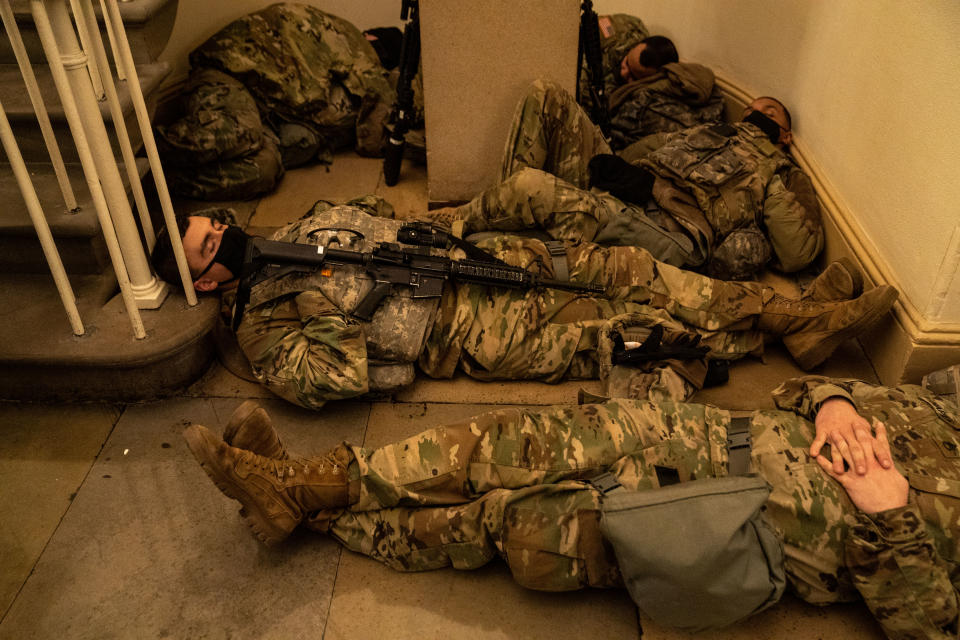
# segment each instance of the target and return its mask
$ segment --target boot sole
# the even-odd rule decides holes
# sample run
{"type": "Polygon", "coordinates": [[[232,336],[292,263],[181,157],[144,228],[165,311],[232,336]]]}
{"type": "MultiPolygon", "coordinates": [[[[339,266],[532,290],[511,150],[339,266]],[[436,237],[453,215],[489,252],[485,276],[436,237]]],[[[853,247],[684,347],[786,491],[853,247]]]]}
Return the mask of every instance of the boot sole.
{"type": "Polygon", "coordinates": [[[815,347],[797,356],[790,347],[791,343],[791,336],[785,336],[782,340],[797,364],[802,370],[807,371],[823,363],[836,349],[842,343],[873,324],[888,312],[898,297],[898,291],[891,287],[884,294],[871,312],[859,318],[856,322],[841,330],[834,332],[822,332],[825,337],[817,343],[815,347]]]}
{"type": "Polygon", "coordinates": [[[228,497],[241,503],[241,517],[257,538],[265,545],[272,546],[286,538],[290,532],[271,523],[271,519],[261,512],[256,503],[247,493],[239,489],[230,479],[221,473],[218,466],[208,455],[208,443],[202,432],[194,426],[186,428],[183,435],[191,452],[204,471],[222,493],[228,497]]]}

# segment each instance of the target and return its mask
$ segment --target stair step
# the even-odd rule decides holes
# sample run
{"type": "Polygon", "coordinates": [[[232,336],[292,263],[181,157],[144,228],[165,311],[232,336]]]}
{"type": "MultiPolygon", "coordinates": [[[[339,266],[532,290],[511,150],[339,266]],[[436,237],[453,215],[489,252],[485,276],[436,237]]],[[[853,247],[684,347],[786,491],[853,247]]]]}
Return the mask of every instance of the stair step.
{"type": "MultiPolygon", "coordinates": [[[[136,64],[154,62],[165,47],[173,28],[177,12],[178,0],[126,0],[118,3],[133,58],[136,64]]],[[[29,0],[13,0],[11,4],[26,48],[32,62],[42,62],[45,58],[33,21],[29,0]]],[[[7,37],[1,37],[0,42],[0,62],[15,63],[16,59],[7,37]]],[[[108,57],[112,56],[108,39],[104,33],[103,38],[108,57]]],[[[100,14],[99,3],[95,2],[94,7],[99,18],[100,14]]]]}
{"type": "Polygon", "coordinates": [[[103,276],[71,277],[85,331],[84,336],[74,336],[51,276],[1,274],[0,282],[0,398],[19,400],[74,400],[78,399],[125,400],[154,398],[185,386],[200,376],[212,360],[213,351],[211,334],[219,309],[219,301],[214,297],[202,298],[197,306],[188,308],[182,294],[173,293],[160,309],[141,312],[147,335],[146,339],[135,340],[121,297],[113,294],[117,287],[103,276]]]}
{"type": "MultiPolygon", "coordinates": [[[[39,163],[27,164],[39,200],[64,265],[69,273],[88,274],[113,270],[100,231],[99,222],[80,165],[70,163],[66,168],[78,202],[78,209],[74,212],[67,212],[52,165],[39,163]]],[[[7,206],[0,208],[0,270],[5,273],[48,273],[48,268],[41,247],[18,185],[9,164],[0,162],[0,197],[7,206]]],[[[149,172],[149,162],[144,158],[137,158],[138,173],[142,179],[149,172]]],[[[129,187],[125,172],[120,171],[124,184],[129,187]]]]}
{"type": "MultiPolygon", "coordinates": [[[[46,162],[50,159],[18,66],[14,64],[0,64],[0,100],[10,122],[25,160],[29,162],[46,162]]],[[[39,87],[65,162],[75,162],[79,160],[49,67],[45,65],[33,65],[39,87]]],[[[136,66],[142,91],[148,102],[148,108],[152,107],[152,96],[169,73],[170,65],[164,61],[136,66]]],[[[132,144],[135,150],[142,146],[140,131],[128,87],[129,82],[117,82],[118,96],[132,144]]],[[[99,105],[115,150],[119,156],[118,148],[115,141],[109,104],[105,99],[99,105]]],[[[0,154],[0,159],[5,159],[5,154],[0,154]]]]}

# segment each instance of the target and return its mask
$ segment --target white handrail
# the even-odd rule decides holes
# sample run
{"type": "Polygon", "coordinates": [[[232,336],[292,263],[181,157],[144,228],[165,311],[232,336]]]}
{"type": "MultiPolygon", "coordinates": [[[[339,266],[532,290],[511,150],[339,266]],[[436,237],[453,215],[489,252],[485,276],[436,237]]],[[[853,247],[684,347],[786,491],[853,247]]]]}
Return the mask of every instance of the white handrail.
{"type": "Polygon", "coordinates": [[[115,30],[114,34],[121,58],[117,61],[118,68],[123,67],[129,83],[129,92],[134,104],[140,127],[143,141],[153,175],[164,218],[181,278],[186,300],[191,307],[198,303],[178,229],[173,208],[152,130],[146,106],[135,68],[128,41],[122,25],[122,20],[116,0],[107,0],[107,8],[111,19],[108,25],[115,30]]]}
{"type": "Polygon", "coordinates": [[[0,102],[0,139],[10,163],[40,242],[73,331],[75,335],[84,335],[84,328],[76,304],[76,299],[55,244],[35,190],[4,109],[0,102]]]}
{"type": "Polygon", "coordinates": [[[79,111],[73,97],[67,76],[44,4],[44,0],[31,0],[31,8],[38,34],[44,49],[62,105],[75,142],[88,187],[91,194],[106,244],[120,288],[125,308],[130,319],[134,336],[138,339],[146,338],[146,334],[140,314],[136,304],[116,233],[111,219],[79,111]]]}
{"type": "MultiPolygon", "coordinates": [[[[143,231],[148,253],[153,249],[156,237],[137,168],[133,149],[130,140],[117,90],[111,75],[104,75],[103,85],[107,98],[116,135],[143,231]]],[[[89,38],[89,47],[100,69],[109,70],[109,65],[92,5],[88,1],[70,0],[78,24],[87,24],[87,31],[91,34],[89,38]]]]}
{"type": "Polygon", "coordinates": [[[0,0],[0,13],[18,63],[44,139],[64,201],[67,212],[73,213],[77,211],[78,206],[54,132],[32,67],[11,7],[8,0],[0,0]]]}

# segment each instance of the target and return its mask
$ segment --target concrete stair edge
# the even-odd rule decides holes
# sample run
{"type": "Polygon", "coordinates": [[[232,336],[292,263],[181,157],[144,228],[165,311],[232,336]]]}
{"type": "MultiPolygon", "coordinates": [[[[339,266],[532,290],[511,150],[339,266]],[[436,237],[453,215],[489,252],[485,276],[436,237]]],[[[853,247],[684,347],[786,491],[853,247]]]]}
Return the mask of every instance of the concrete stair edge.
{"type": "MultiPolygon", "coordinates": [[[[35,125],[36,117],[31,102],[24,86],[10,81],[15,78],[19,79],[21,75],[18,65],[11,63],[0,63],[0,88],[15,86],[14,90],[4,90],[2,98],[5,113],[13,126],[25,120],[35,125]]],[[[42,93],[46,109],[52,123],[66,125],[66,116],[57,94],[49,67],[44,63],[34,63],[32,66],[42,93]]],[[[144,96],[148,96],[155,91],[170,72],[170,64],[165,61],[136,64],[141,89],[144,96]]],[[[135,111],[128,87],[128,81],[116,81],[118,96],[124,115],[129,115],[135,111]]],[[[106,124],[113,121],[108,100],[102,100],[98,106],[106,124]]]]}
{"type": "MultiPolygon", "coordinates": [[[[125,25],[136,25],[148,21],[170,3],[177,0],[127,0],[117,3],[122,18],[125,25]]],[[[33,19],[28,0],[12,0],[11,5],[18,24],[32,25],[33,19]]],[[[94,3],[95,14],[102,21],[99,3],[94,3]]]]}
{"type": "Polygon", "coordinates": [[[188,307],[182,294],[172,293],[159,310],[140,310],[148,335],[142,340],[135,339],[120,296],[116,295],[105,305],[97,307],[90,299],[79,309],[87,333],[74,337],[58,298],[51,296],[22,313],[18,327],[16,316],[5,318],[2,324],[3,339],[0,344],[0,398],[9,400],[90,399],[125,400],[155,398],[190,384],[206,370],[214,355],[211,332],[218,320],[219,300],[211,297],[201,299],[195,307],[188,307]],[[35,332],[36,316],[46,317],[49,321],[42,332],[35,332]]]}

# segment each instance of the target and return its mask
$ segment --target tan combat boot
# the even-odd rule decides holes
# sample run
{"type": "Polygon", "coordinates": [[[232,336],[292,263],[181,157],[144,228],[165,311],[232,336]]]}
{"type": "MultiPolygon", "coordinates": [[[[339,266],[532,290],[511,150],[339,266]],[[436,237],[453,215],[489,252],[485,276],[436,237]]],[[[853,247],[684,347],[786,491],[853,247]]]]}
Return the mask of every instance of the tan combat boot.
{"type": "Polygon", "coordinates": [[[270,459],[228,445],[215,436],[209,429],[200,425],[192,425],[184,431],[184,437],[191,451],[206,473],[224,494],[242,504],[241,515],[259,539],[269,546],[283,540],[294,530],[308,512],[349,506],[349,491],[346,467],[350,460],[350,455],[345,447],[337,447],[324,457],[281,460],[270,459]]]}
{"type": "Polygon", "coordinates": [[[844,257],[833,262],[815,279],[801,296],[801,300],[810,300],[823,302],[834,301],[850,300],[862,294],[863,284],[862,273],[849,258],[844,257]]]}
{"type": "Polygon", "coordinates": [[[272,424],[267,412],[253,400],[246,400],[233,413],[223,433],[223,439],[225,443],[233,447],[247,450],[264,457],[284,460],[290,457],[272,424]]]}
{"type": "Polygon", "coordinates": [[[783,342],[801,369],[808,370],[822,363],[843,341],[856,336],[888,312],[899,294],[895,288],[885,285],[872,289],[854,300],[835,302],[797,301],[775,294],[765,303],[757,324],[759,329],[782,337],[783,342]]]}

